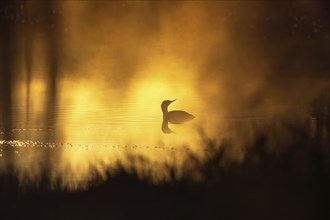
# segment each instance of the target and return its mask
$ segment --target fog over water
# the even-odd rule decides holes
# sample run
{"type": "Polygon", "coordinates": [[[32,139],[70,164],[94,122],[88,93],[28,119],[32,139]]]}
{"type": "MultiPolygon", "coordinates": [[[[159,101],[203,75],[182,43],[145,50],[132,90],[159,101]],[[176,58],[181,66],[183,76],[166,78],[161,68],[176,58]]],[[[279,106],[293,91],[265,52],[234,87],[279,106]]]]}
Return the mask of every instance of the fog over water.
{"type": "Polygon", "coordinates": [[[224,142],[231,144],[224,152],[225,163],[241,163],[258,138],[267,136],[266,151],[280,155],[301,137],[295,136],[297,130],[303,130],[309,139],[318,138],[323,152],[329,164],[329,111],[330,87],[329,70],[330,50],[329,3],[308,1],[278,2],[266,1],[52,1],[2,1],[0,8],[0,173],[6,173],[13,169],[23,184],[37,184],[46,172],[52,186],[73,189],[84,187],[97,176],[107,178],[107,172],[115,176],[118,165],[128,172],[137,172],[139,177],[155,183],[173,180],[169,167],[175,171],[175,179],[187,173],[196,181],[203,181],[203,176],[191,169],[187,161],[193,154],[202,164],[208,160],[210,152],[208,141],[212,140],[216,149],[222,147],[224,142]],[[169,106],[169,110],[184,110],[197,117],[190,122],[180,125],[169,125],[176,134],[163,134],[161,130],[162,114],[160,107],[162,100],[177,100],[169,106]]]}

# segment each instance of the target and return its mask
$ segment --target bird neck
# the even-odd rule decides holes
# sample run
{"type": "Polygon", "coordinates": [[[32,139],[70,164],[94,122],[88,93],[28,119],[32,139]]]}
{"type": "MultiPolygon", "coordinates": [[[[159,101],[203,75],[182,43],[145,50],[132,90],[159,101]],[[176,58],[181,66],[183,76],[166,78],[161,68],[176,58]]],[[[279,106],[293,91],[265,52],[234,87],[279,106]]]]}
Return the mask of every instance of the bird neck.
{"type": "Polygon", "coordinates": [[[162,106],[162,110],[163,114],[167,114],[168,112],[167,106],[162,106]]]}

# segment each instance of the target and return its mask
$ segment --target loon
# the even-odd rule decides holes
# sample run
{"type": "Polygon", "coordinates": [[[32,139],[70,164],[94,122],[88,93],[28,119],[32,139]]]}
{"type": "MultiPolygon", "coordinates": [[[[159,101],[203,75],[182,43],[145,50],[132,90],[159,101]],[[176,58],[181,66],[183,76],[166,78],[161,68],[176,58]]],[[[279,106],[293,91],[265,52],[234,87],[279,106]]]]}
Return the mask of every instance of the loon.
{"type": "Polygon", "coordinates": [[[193,119],[196,117],[193,115],[181,110],[168,111],[168,107],[172,102],[176,101],[176,99],[174,100],[164,100],[161,105],[161,107],[163,114],[163,120],[161,130],[162,128],[163,133],[175,133],[168,127],[168,123],[176,124],[180,124],[193,119]]]}

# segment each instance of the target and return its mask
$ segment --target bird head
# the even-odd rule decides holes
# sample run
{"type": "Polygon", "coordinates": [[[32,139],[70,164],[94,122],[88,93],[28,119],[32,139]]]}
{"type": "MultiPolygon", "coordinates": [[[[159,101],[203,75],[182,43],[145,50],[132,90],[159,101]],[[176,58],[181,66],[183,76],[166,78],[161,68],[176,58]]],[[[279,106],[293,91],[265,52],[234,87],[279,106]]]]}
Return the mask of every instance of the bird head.
{"type": "Polygon", "coordinates": [[[161,105],[161,108],[163,112],[167,112],[168,110],[167,111],[168,106],[173,102],[177,100],[175,99],[173,100],[164,100],[161,105]]]}

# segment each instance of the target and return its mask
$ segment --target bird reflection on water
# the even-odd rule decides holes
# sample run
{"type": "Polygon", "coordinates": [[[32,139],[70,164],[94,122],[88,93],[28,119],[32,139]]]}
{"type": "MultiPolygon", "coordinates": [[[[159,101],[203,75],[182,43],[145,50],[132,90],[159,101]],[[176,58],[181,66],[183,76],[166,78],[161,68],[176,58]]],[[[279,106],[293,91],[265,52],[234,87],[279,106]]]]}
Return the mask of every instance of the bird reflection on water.
{"type": "Polygon", "coordinates": [[[168,111],[168,107],[172,102],[176,101],[176,99],[174,100],[164,100],[161,105],[161,107],[163,114],[162,131],[165,133],[175,133],[168,127],[168,123],[176,124],[180,124],[186,122],[195,118],[192,114],[180,110],[168,111]]]}

